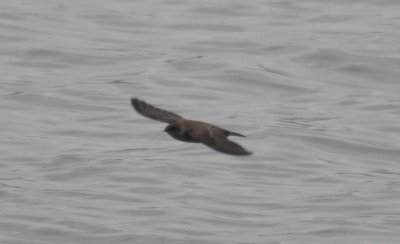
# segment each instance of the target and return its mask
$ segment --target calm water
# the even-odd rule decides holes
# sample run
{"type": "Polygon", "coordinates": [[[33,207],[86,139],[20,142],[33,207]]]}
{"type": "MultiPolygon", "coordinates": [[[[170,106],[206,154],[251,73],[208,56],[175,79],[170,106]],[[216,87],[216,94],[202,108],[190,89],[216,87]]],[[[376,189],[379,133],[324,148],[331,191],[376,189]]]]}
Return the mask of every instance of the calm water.
{"type": "Polygon", "coordinates": [[[165,0],[143,1],[103,0],[68,1],[2,0],[0,8],[0,244],[77,243],[206,243],[260,243],[400,243],[400,2],[393,0],[370,1],[342,0],[327,1],[319,0],[293,1],[274,0],[256,1],[223,0],[195,1],[165,0]],[[131,109],[129,101],[131,96],[137,96],[151,103],[190,118],[211,122],[248,136],[234,140],[255,153],[249,157],[235,157],[217,153],[201,145],[180,143],[161,132],[165,125],[140,116],[131,109]]]}

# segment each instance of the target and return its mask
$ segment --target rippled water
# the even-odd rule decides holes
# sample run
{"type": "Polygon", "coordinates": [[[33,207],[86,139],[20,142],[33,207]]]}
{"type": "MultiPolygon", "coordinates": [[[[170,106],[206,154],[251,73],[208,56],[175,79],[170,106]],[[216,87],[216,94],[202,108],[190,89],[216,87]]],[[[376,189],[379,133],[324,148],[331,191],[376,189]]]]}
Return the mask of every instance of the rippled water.
{"type": "Polygon", "coordinates": [[[169,0],[139,1],[106,0],[66,1],[3,0],[0,6],[0,107],[0,243],[11,243],[261,243],[400,243],[400,21],[400,2],[391,0],[371,1],[342,0],[190,1],[169,0]],[[255,153],[249,157],[235,157],[217,153],[204,146],[175,141],[162,132],[163,124],[142,117],[133,111],[128,101],[132,95],[189,118],[203,120],[248,135],[234,140],[255,153]]]}

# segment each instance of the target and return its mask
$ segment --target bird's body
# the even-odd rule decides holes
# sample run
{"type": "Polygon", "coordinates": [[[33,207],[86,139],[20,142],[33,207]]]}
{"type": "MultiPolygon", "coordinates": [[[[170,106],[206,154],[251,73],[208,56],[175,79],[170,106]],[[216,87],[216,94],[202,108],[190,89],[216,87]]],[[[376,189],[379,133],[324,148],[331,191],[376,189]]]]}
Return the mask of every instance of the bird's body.
{"type": "Polygon", "coordinates": [[[164,110],[158,108],[144,102],[136,98],[131,98],[131,104],[135,110],[142,115],[159,121],[168,123],[164,131],[174,138],[181,141],[195,143],[202,143],[218,151],[229,154],[238,155],[247,155],[252,154],[237,144],[227,139],[227,136],[232,135],[244,137],[243,135],[223,129],[214,125],[199,121],[185,119],[174,113],[164,110]]]}

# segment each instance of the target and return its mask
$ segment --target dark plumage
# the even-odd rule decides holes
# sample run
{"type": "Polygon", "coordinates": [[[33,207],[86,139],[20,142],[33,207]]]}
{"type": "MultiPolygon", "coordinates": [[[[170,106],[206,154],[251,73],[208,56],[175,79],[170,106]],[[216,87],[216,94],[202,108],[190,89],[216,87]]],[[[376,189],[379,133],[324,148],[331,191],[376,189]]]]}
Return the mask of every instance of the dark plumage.
{"type": "Polygon", "coordinates": [[[164,130],[166,132],[172,137],[180,141],[196,143],[202,143],[215,150],[225,153],[235,155],[249,155],[251,153],[238,144],[226,138],[231,135],[244,137],[244,135],[223,129],[219,127],[203,122],[185,119],[174,113],[160,109],[136,98],[131,98],[131,103],[134,109],[143,116],[159,121],[169,123],[164,130]]]}

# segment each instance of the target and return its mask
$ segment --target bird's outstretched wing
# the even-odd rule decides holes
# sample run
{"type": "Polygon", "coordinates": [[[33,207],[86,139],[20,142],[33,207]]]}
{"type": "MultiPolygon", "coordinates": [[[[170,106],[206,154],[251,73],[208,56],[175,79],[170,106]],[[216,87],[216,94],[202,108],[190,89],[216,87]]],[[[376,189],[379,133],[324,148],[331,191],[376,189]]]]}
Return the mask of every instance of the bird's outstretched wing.
{"type": "Polygon", "coordinates": [[[133,107],[137,112],[146,117],[159,121],[168,123],[177,119],[182,119],[182,117],[174,113],[164,110],[158,108],[152,105],[148,104],[147,103],[136,98],[131,98],[131,103],[133,107]]]}
{"type": "Polygon", "coordinates": [[[217,133],[219,134],[214,134],[211,136],[207,134],[208,135],[203,135],[202,139],[202,143],[211,148],[220,152],[221,152],[234,155],[248,155],[252,154],[252,153],[248,151],[238,144],[232,141],[228,140],[226,136],[221,133],[217,133]]]}

